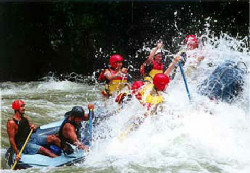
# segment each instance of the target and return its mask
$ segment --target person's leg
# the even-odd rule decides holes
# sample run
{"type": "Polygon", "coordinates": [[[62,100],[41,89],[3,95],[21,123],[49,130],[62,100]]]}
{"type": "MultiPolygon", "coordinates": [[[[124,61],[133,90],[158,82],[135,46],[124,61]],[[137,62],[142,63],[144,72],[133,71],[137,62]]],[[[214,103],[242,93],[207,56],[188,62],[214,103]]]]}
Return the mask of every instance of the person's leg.
{"type": "Polygon", "coordinates": [[[45,155],[53,158],[56,157],[57,157],[57,155],[53,153],[49,150],[39,145],[32,143],[28,142],[25,148],[25,149],[24,153],[27,154],[34,155],[32,154],[37,154],[37,153],[45,155]]]}
{"type": "Polygon", "coordinates": [[[41,146],[39,150],[38,151],[39,154],[41,154],[54,158],[55,157],[59,157],[57,155],[53,153],[49,150],[41,146]]]}
{"type": "Polygon", "coordinates": [[[60,138],[54,135],[48,135],[47,138],[47,143],[49,144],[53,144],[59,147],[60,149],[61,147],[61,142],[60,138]]]}

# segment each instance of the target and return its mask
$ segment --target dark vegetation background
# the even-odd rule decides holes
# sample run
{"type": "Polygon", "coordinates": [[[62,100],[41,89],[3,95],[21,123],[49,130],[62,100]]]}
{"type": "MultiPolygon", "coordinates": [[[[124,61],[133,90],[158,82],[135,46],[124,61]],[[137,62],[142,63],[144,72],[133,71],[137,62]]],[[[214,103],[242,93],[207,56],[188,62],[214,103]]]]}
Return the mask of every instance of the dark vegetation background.
{"type": "Polygon", "coordinates": [[[91,1],[85,2],[73,1],[17,2],[7,2],[0,2],[0,81],[25,81],[38,80],[45,76],[51,71],[57,74],[66,74],[72,72],[84,75],[89,75],[108,64],[108,59],[111,53],[121,53],[126,59],[125,65],[133,65],[134,68],[139,68],[140,63],[146,59],[146,53],[142,51],[138,53],[137,51],[142,49],[143,45],[151,47],[155,46],[155,41],[161,38],[165,44],[165,48],[173,52],[177,50],[179,43],[184,39],[186,34],[195,34],[200,35],[204,32],[206,20],[210,22],[210,29],[216,36],[222,32],[239,37],[249,35],[249,5],[248,1],[221,1],[188,1],[159,1],[155,2],[145,1],[141,2],[137,1],[91,1]]]}

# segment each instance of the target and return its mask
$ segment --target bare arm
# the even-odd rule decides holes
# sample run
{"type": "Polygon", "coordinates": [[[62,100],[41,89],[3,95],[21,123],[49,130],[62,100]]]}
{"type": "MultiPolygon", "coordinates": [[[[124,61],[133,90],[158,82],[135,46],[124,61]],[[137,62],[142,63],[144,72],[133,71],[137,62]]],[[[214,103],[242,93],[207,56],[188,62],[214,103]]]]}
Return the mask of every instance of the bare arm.
{"type": "Polygon", "coordinates": [[[75,130],[76,130],[74,126],[72,124],[68,123],[67,122],[63,128],[62,132],[64,137],[68,139],[74,143],[74,142],[78,141],[77,136],[75,130]]]}
{"type": "Polygon", "coordinates": [[[162,42],[158,42],[156,47],[154,48],[153,49],[150,54],[148,58],[144,63],[145,65],[149,65],[152,61],[154,56],[155,56],[156,51],[162,48],[163,44],[162,42]]]}
{"type": "Polygon", "coordinates": [[[63,126],[63,130],[62,132],[65,138],[70,139],[68,140],[73,141],[71,142],[79,148],[84,149],[85,149],[85,147],[83,143],[81,143],[78,139],[75,131],[75,127],[71,124],[70,123],[66,123],[64,127],[63,126]]]}
{"type": "MultiPolygon", "coordinates": [[[[84,116],[84,121],[89,121],[89,113],[86,113],[84,116]]],[[[94,116],[94,110],[92,113],[92,119],[94,116]]]]}
{"type": "Polygon", "coordinates": [[[120,76],[120,73],[119,72],[112,76],[112,75],[108,69],[106,69],[105,72],[105,74],[104,74],[107,80],[108,79],[110,81],[120,76]]]}
{"type": "Polygon", "coordinates": [[[158,50],[157,47],[153,49],[150,54],[148,58],[143,64],[144,65],[149,65],[151,63],[156,52],[158,50]]]}
{"type": "MultiPolygon", "coordinates": [[[[90,104],[92,103],[88,104],[88,109],[91,110],[92,110],[92,119],[94,116],[94,104],[90,104]]],[[[89,113],[86,113],[84,116],[84,119],[82,120],[87,121],[89,120],[89,113]]]]}
{"type": "Polygon", "coordinates": [[[9,141],[13,149],[17,156],[19,153],[19,152],[16,145],[15,140],[15,134],[17,133],[17,129],[15,128],[17,128],[15,122],[13,120],[9,120],[7,123],[7,132],[9,137],[9,141]]]}
{"type": "Polygon", "coordinates": [[[173,61],[169,66],[165,72],[164,73],[166,76],[167,74],[168,78],[174,68],[177,62],[178,64],[180,57],[176,57],[173,61]]]}
{"type": "Polygon", "coordinates": [[[127,74],[124,73],[127,73],[128,69],[127,71],[127,68],[121,68],[123,69],[119,70],[119,72],[118,72],[114,75],[112,77],[112,75],[108,69],[105,70],[105,76],[109,81],[113,80],[118,77],[122,77],[127,74]]]}

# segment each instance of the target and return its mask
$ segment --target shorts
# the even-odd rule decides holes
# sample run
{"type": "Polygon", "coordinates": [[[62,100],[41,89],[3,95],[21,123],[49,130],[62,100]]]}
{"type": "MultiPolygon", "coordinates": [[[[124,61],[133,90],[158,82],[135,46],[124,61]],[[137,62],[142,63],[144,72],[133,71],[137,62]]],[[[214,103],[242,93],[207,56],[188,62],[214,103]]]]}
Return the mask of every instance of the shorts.
{"type": "Polygon", "coordinates": [[[47,135],[38,135],[35,133],[33,133],[23,152],[26,154],[37,154],[39,150],[43,145],[47,145],[48,144],[47,141],[47,135]]]}
{"type": "Polygon", "coordinates": [[[33,155],[33,154],[37,154],[39,150],[41,147],[41,146],[30,142],[29,141],[23,151],[23,153],[33,155]]]}
{"type": "Polygon", "coordinates": [[[32,143],[43,146],[48,144],[47,141],[47,135],[38,135],[35,133],[34,132],[31,136],[30,141],[29,139],[29,143],[32,143]]]}

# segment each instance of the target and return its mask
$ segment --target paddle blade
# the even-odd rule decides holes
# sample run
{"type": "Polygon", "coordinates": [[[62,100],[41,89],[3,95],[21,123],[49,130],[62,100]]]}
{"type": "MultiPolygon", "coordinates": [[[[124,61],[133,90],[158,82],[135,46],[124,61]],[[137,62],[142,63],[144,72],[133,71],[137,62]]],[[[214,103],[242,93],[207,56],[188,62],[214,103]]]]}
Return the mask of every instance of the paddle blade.
{"type": "Polygon", "coordinates": [[[134,124],[130,124],[127,129],[122,132],[119,136],[120,141],[121,140],[124,140],[128,135],[129,133],[133,131],[133,130],[136,126],[136,124],[132,123],[134,124]]]}

